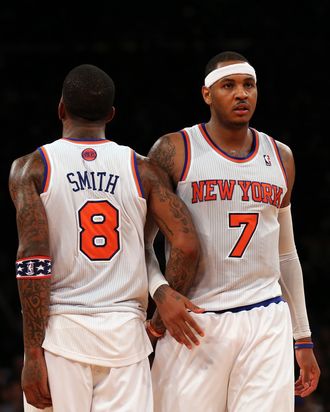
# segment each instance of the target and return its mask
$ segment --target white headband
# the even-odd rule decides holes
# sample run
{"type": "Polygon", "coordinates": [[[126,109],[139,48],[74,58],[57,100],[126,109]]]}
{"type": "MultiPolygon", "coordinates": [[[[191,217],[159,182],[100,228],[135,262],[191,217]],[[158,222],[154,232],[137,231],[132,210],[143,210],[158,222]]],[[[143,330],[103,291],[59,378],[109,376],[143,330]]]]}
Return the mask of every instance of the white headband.
{"type": "Polygon", "coordinates": [[[217,81],[224,77],[235,74],[247,74],[252,76],[256,83],[256,74],[254,69],[249,63],[245,62],[241,63],[233,64],[227,66],[221,67],[214,70],[207,75],[204,83],[206,87],[210,87],[212,85],[217,81]]]}

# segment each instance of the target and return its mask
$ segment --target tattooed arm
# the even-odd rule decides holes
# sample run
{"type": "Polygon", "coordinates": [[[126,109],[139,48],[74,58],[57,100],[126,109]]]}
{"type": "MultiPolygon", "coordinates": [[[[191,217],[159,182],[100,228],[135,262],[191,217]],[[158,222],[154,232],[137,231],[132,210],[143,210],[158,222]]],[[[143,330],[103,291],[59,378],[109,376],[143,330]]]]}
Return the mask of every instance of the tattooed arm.
{"type": "MultiPolygon", "coordinates": [[[[18,287],[23,317],[24,357],[24,364],[22,374],[22,387],[28,402],[38,408],[42,409],[51,405],[51,401],[47,378],[47,371],[42,348],[48,316],[50,289],[50,279],[31,278],[18,278],[18,287]]],[[[17,259],[41,255],[49,256],[49,250],[48,227],[46,215],[40,196],[44,171],[44,166],[40,155],[38,151],[13,161],[10,172],[9,181],[9,188],[12,200],[16,209],[17,228],[19,243],[17,254],[17,259]]]]}
{"type": "MultiPolygon", "coordinates": [[[[200,247],[198,238],[188,210],[185,205],[173,192],[163,171],[158,167],[152,164],[149,159],[138,156],[138,165],[143,187],[146,194],[148,205],[148,212],[169,242],[171,246],[169,258],[166,266],[165,277],[169,284],[158,287],[153,297],[165,326],[171,335],[179,342],[191,347],[191,341],[198,345],[198,340],[191,328],[201,335],[203,335],[202,331],[187,311],[187,308],[195,312],[202,312],[203,310],[197,307],[180,293],[185,293],[191,285],[195,275],[199,259],[200,247]]],[[[156,328],[162,327],[158,323],[156,328]]],[[[148,255],[148,246],[145,251],[148,255]]]]}
{"type": "MultiPolygon", "coordinates": [[[[182,173],[185,161],[185,151],[183,139],[181,133],[170,133],[159,138],[150,150],[148,156],[153,164],[161,167],[167,178],[167,181],[171,190],[174,191],[182,173]]],[[[152,320],[155,325],[161,325],[161,320],[156,310],[152,320]]],[[[164,292],[165,287],[163,286],[156,291],[154,298],[162,297],[164,292]]],[[[189,290],[191,283],[186,283],[180,291],[181,293],[185,293],[189,290]]]]}
{"type": "Polygon", "coordinates": [[[163,136],[157,140],[150,150],[148,156],[154,164],[158,165],[163,169],[167,176],[167,178],[171,184],[173,189],[175,189],[180,178],[182,173],[185,161],[185,153],[184,142],[181,133],[172,133],[163,136]]]}

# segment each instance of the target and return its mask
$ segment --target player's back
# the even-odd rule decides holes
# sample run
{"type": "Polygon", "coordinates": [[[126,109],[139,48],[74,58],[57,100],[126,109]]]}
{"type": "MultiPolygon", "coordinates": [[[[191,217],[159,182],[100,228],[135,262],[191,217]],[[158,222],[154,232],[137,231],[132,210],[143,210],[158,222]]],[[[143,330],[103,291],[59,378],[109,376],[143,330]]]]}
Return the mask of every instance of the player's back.
{"type": "Polygon", "coordinates": [[[144,238],[143,233],[146,214],[146,202],[142,194],[142,188],[139,183],[134,151],[128,147],[119,145],[109,140],[94,140],[90,141],[67,139],[61,139],[40,148],[46,167],[44,190],[41,197],[45,207],[49,225],[51,254],[53,259],[53,270],[51,300],[51,313],[70,313],[77,314],[119,311],[145,311],[147,304],[147,279],[144,255],[144,238]]]}

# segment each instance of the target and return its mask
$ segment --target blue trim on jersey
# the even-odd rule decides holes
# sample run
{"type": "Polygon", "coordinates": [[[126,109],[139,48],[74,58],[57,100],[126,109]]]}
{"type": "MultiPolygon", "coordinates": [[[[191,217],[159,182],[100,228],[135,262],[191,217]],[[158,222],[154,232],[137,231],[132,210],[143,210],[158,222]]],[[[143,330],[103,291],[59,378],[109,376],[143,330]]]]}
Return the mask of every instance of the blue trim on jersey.
{"type": "Polygon", "coordinates": [[[263,301],[248,305],[232,308],[217,311],[207,310],[202,313],[212,312],[211,313],[221,314],[226,312],[230,312],[235,313],[243,311],[248,311],[254,308],[259,307],[266,307],[270,305],[272,303],[276,303],[276,304],[283,301],[284,303],[284,300],[282,296],[276,296],[278,297],[271,298],[263,301]]]}
{"type": "Polygon", "coordinates": [[[42,158],[44,165],[44,173],[42,185],[42,192],[44,192],[44,189],[46,184],[48,173],[48,165],[46,159],[42,150],[39,146],[38,149],[38,150],[42,157],[42,158]]]}
{"type": "Polygon", "coordinates": [[[285,173],[286,181],[287,182],[288,182],[288,178],[286,170],[284,166],[284,164],[282,158],[281,153],[275,139],[270,136],[269,136],[273,141],[277,151],[278,155],[279,158],[284,172],[285,173]]]}
{"type": "Polygon", "coordinates": [[[133,152],[134,158],[134,165],[139,185],[142,195],[142,196],[145,200],[145,197],[146,199],[140,176],[137,164],[136,152],[135,151],[133,152]]]}
{"type": "Polygon", "coordinates": [[[183,168],[179,181],[182,181],[182,179],[185,173],[187,165],[188,151],[187,142],[187,138],[183,131],[181,130],[180,132],[183,138],[184,142],[184,154],[185,152],[184,164],[183,168]]]}
{"type": "Polygon", "coordinates": [[[233,159],[240,159],[242,160],[247,159],[254,153],[256,146],[256,135],[254,130],[250,128],[248,129],[251,130],[253,139],[251,150],[247,155],[248,156],[241,157],[233,156],[229,154],[220,148],[212,139],[207,131],[205,123],[201,123],[201,125],[205,133],[208,137],[214,146],[226,156],[233,159]]]}
{"type": "Polygon", "coordinates": [[[83,142],[100,141],[108,141],[108,139],[100,138],[88,138],[84,139],[80,138],[81,139],[75,138],[71,138],[63,137],[63,139],[75,142],[83,142]]]}

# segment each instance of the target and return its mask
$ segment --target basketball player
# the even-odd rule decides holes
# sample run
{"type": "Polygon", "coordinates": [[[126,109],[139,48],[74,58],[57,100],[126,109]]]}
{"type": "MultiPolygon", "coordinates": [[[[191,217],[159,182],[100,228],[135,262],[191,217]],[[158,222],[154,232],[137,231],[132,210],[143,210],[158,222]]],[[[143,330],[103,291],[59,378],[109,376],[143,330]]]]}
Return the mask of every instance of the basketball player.
{"type": "MultiPolygon", "coordinates": [[[[290,198],[294,180],[294,159],[288,146],[248,126],[257,103],[257,77],[254,69],[243,56],[235,52],[223,52],[211,59],[207,65],[202,93],[205,103],[210,107],[210,120],[160,138],[150,150],[149,157],[166,171],[178,196],[186,203],[193,217],[202,246],[200,266],[187,298],[206,309],[203,314],[193,314],[206,334],[199,345],[190,350],[179,344],[167,333],[157,342],[152,374],[156,412],[257,412],[292,412],[294,408],[294,393],[303,397],[313,392],[317,387],[320,371],[313,353],[313,344],[305,304],[302,272],[295,246],[290,208],[290,198]],[[293,349],[300,369],[300,375],[294,387],[294,362],[293,349]]],[[[150,322],[160,336],[163,331],[157,313],[150,322]]]]}
{"type": "MultiPolygon", "coordinates": [[[[147,210],[171,244],[172,248],[167,271],[170,278],[192,278],[196,270],[199,254],[199,242],[187,208],[163,182],[157,167],[128,147],[119,145],[105,138],[105,127],[114,115],[114,82],[104,71],[92,65],[80,65],[71,70],[65,78],[58,113],[63,125],[63,137],[15,161],[12,166],[9,183],[12,199],[16,207],[19,242],[16,269],[23,316],[25,359],[22,375],[22,385],[25,396],[25,411],[33,411],[37,408],[58,412],[125,411],[153,411],[153,404],[148,356],[152,349],[144,324],[148,298],[148,281],[144,252],[144,227],[147,210]]],[[[168,319],[169,327],[182,328],[182,332],[175,330],[177,338],[184,342],[192,332],[187,323],[196,331],[201,331],[185,309],[200,311],[168,286],[162,285],[160,312],[164,314],[167,306],[181,304],[181,314],[173,323],[168,319]]]]}

